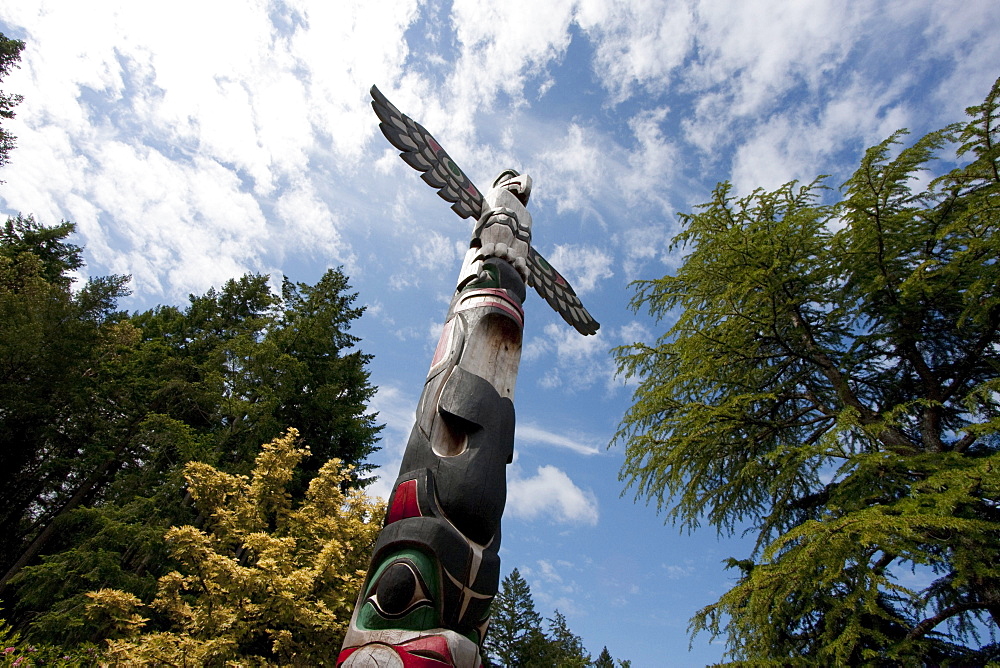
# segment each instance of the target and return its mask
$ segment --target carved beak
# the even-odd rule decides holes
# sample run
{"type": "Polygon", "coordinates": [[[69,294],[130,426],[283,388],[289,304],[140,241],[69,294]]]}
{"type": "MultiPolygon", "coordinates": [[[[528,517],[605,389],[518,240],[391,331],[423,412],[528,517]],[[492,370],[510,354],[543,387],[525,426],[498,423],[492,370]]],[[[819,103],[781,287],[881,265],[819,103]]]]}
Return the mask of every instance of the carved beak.
{"type": "Polygon", "coordinates": [[[532,181],[530,176],[526,174],[519,174],[516,170],[509,169],[502,172],[494,181],[494,187],[502,187],[513,193],[523,205],[527,206],[530,195],[532,185],[532,181]]]}

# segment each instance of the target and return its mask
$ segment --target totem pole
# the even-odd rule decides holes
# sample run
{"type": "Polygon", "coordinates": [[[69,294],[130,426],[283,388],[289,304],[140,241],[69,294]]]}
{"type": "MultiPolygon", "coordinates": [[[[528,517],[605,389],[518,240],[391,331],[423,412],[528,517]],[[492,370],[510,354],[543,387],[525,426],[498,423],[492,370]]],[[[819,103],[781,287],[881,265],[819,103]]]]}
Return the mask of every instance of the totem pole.
{"type": "Polygon", "coordinates": [[[532,179],[513,170],[502,171],[484,197],[425,129],[394,107],[375,86],[371,88],[372,105],[381,122],[380,129],[406,163],[417,170],[459,216],[477,221],[416,412],[416,419],[388,505],[387,512],[337,665],[421,668],[449,666],[475,668],[482,665],[480,653],[499,579],[500,522],[506,499],[505,467],[513,459],[514,419],[513,393],[520,358],[526,286],[533,286],[562,317],[584,335],[595,333],[599,327],[562,276],[531,246],[531,216],[526,210],[532,179]]]}

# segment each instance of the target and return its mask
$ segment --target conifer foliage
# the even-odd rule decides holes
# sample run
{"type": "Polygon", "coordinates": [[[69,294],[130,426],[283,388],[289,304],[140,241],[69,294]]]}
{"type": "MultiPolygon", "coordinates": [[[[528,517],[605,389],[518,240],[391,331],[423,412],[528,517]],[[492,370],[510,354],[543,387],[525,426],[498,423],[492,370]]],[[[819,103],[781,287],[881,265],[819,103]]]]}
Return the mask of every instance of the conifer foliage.
{"type": "MultiPolygon", "coordinates": [[[[18,66],[25,43],[20,40],[13,40],[0,33],[0,82],[10,73],[11,69],[18,66]]],[[[24,99],[18,94],[10,94],[0,91],[0,119],[11,119],[15,117],[14,108],[24,99]]],[[[4,128],[0,127],[0,167],[8,161],[10,151],[14,148],[16,141],[14,136],[4,128]]]]}
{"type": "Polygon", "coordinates": [[[695,214],[681,215],[685,228],[675,241],[688,252],[676,275],[637,282],[633,306],[675,324],[658,340],[617,349],[619,371],[639,384],[616,438],[627,447],[622,479],[687,528],[706,521],[726,533],[750,524],[759,536],[754,558],[729,563],[743,574],[735,587],[695,616],[692,628],[726,635],[732,658],[749,663],[803,661],[815,666],[923,660],[977,665],[1000,656],[993,637],[1000,621],[1000,179],[1000,79],[982,105],[968,109],[970,119],[904,145],[903,130],[867,151],[838,203],[825,203],[821,181],[736,197],[724,182],[695,214]],[[922,188],[918,176],[957,145],[956,166],[922,188]]]}
{"type": "Polygon", "coordinates": [[[529,586],[516,567],[501,583],[501,587],[491,606],[491,615],[489,631],[486,637],[485,648],[496,666],[523,666],[533,646],[537,645],[542,635],[542,617],[535,609],[529,586]]]}
{"type": "MultiPolygon", "coordinates": [[[[516,567],[502,582],[500,590],[492,603],[490,625],[484,644],[491,666],[510,668],[548,668],[555,666],[566,668],[585,668],[589,666],[616,666],[606,646],[597,660],[593,661],[583,645],[581,638],[570,630],[565,616],[556,609],[551,619],[545,620],[544,626],[542,616],[536,611],[529,585],[516,567]]],[[[627,667],[630,662],[622,661],[619,666],[627,667]]]]}
{"type": "Polygon", "coordinates": [[[68,645],[100,639],[100,632],[84,616],[87,591],[102,587],[120,588],[146,600],[171,562],[162,538],[167,527],[195,521],[181,472],[188,461],[199,461],[236,475],[247,474],[261,445],[293,425],[311,447],[287,490],[300,499],[324,462],[335,457],[353,467],[351,486],[360,483],[380,429],[366,404],[376,389],[368,383],[367,356],[359,350],[348,326],[362,313],[342,271],[330,270],[314,285],[284,281],[280,296],[273,293],[266,276],[247,275],[191,299],[186,309],[166,306],[130,315],[117,311],[116,302],[126,291],[127,276],[98,277],[75,291],[71,273],[82,266],[82,249],[66,241],[74,227],[69,223],[50,228],[19,216],[0,230],[0,393],[0,501],[0,526],[6,535],[0,550],[1,585],[6,617],[32,641],[68,645]]]}

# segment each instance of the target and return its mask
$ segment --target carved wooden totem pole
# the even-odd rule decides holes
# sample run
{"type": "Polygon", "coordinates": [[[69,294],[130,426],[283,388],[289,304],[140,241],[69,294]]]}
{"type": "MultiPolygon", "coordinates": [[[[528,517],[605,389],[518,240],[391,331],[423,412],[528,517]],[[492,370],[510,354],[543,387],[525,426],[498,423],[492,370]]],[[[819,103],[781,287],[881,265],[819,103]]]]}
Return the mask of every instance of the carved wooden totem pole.
{"type": "Polygon", "coordinates": [[[371,93],[382,131],[406,163],[415,168],[459,216],[478,220],[416,410],[416,418],[365,581],[337,665],[418,668],[449,666],[472,668],[482,666],[480,651],[499,581],[500,522],[506,499],[505,467],[512,460],[515,418],[513,396],[521,349],[525,285],[531,286],[581,334],[594,334],[599,327],[562,276],[531,246],[531,216],[526,210],[532,179],[513,170],[502,171],[484,197],[422,126],[400,112],[373,86],[371,93]]]}

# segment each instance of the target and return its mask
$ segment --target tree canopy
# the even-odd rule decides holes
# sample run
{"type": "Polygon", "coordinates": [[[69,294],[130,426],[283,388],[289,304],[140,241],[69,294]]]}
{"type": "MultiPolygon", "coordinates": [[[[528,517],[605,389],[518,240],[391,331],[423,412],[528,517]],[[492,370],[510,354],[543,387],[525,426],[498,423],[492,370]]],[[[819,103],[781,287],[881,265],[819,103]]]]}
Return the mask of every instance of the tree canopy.
{"type": "Polygon", "coordinates": [[[123,590],[146,601],[155,595],[156,582],[174,563],[162,536],[170,525],[197,524],[199,515],[182,475],[186,463],[196,460],[234,475],[248,474],[261,445],[295,426],[311,446],[287,492],[301,500],[325,462],[336,457],[353,470],[348,486],[362,485],[380,428],[366,406],[373,393],[366,366],[370,357],[359,350],[349,325],[362,313],[342,271],[330,270],[314,285],[284,281],[277,294],[266,276],[248,275],[191,298],[186,308],[164,306],[131,315],[118,310],[117,301],[127,293],[127,276],[98,277],[75,289],[76,272],[83,267],[82,249],[68,242],[74,225],[42,226],[29,216],[12,218],[0,230],[0,525],[4,532],[0,558],[5,615],[30,641],[72,645],[99,639],[100,631],[85,614],[86,592],[103,587],[123,590]]]}
{"type": "MultiPolygon", "coordinates": [[[[596,666],[608,666],[614,668],[614,661],[605,646],[597,659],[593,660],[585,648],[580,637],[570,630],[565,616],[557,610],[543,626],[543,617],[537,612],[528,583],[516,567],[501,583],[500,589],[492,604],[490,624],[484,645],[490,665],[511,668],[548,668],[555,665],[565,668],[596,666]]],[[[621,661],[617,664],[626,668],[630,665],[628,661],[621,661]]]]}
{"type": "Polygon", "coordinates": [[[759,541],[751,559],[729,561],[742,574],[736,586],[693,618],[693,630],[726,635],[731,658],[744,663],[843,663],[924,660],[980,663],[1000,656],[993,637],[1000,619],[1000,267],[1000,149],[1000,79],[982,104],[968,109],[970,119],[904,144],[905,130],[868,149],[836,202],[820,180],[737,197],[728,183],[718,184],[710,202],[681,217],[684,228],[674,242],[687,253],[675,275],[636,282],[632,306],[672,325],[659,339],[616,349],[620,373],[638,380],[633,402],[615,438],[627,448],[621,479],[684,528],[707,522],[726,534],[749,526],[759,541]],[[923,176],[954,147],[955,167],[930,180],[923,176]]]}
{"type": "MultiPolygon", "coordinates": [[[[0,82],[10,73],[11,69],[18,66],[25,43],[20,40],[13,40],[0,33],[0,82]]],[[[15,115],[14,108],[24,99],[18,94],[10,94],[0,91],[0,119],[13,119],[15,115]]],[[[15,147],[15,137],[8,131],[0,126],[0,167],[7,163],[10,151],[15,147]]]]}

